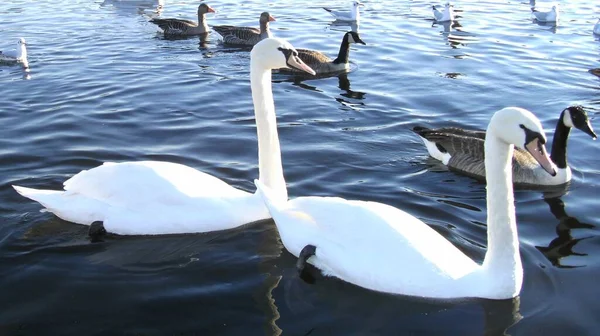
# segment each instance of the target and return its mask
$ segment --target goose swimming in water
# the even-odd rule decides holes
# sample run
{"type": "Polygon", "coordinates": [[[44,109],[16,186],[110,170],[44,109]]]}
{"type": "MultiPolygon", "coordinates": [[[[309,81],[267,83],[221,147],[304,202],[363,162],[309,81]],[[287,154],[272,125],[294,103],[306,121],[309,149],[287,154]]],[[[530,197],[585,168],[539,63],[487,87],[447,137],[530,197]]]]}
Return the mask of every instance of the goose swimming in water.
{"type": "Polygon", "coordinates": [[[24,38],[19,38],[17,42],[17,48],[14,50],[0,51],[0,62],[9,63],[21,63],[24,68],[28,68],[27,50],[26,47],[27,44],[24,38]]]}
{"type": "Polygon", "coordinates": [[[552,7],[550,11],[540,11],[538,10],[534,7],[531,8],[532,13],[537,21],[542,22],[555,22],[559,20],[560,13],[558,4],[557,4],[553,6],[552,7]]]}
{"type": "MultiPolygon", "coordinates": [[[[549,176],[530,154],[526,151],[516,149],[513,154],[512,175],[514,184],[545,186],[564,184],[571,180],[571,170],[567,163],[567,140],[572,126],[597,139],[584,109],[580,106],[572,106],[562,111],[556,125],[550,158],[558,168],[556,176],[549,176]]],[[[447,128],[429,129],[417,126],[413,129],[422,139],[430,155],[439,160],[452,169],[480,179],[485,179],[484,148],[485,131],[474,131],[451,127],[447,128]]]]}
{"type": "Polygon", "coordinates": [[[358,1],[352,1],[350,11],[339,11],[330,9],[326,7],[321,7],[333,16],[336,20],[343,21],[360,21],[360,14],[359,7],[365,5],[358,1]]]}
{"type": "MultiPolygon", "coordinates": [[[[318,74],[325,74],[335,72],[347,71],[349,68],[349,58],[350,44],[355,43],[366,45],[362,40],[357,32],[346,32],[341,43],[337,58],[333,60],[321,52],[319,51],[307,49],[297,49],[300,59],[314,70],[318,74]]],[[[298,73],[297,69],[283,68],[282,72],[293,72],[298,73]]]]}
{"type": "MultiPolygon", "coordinates": [[[[38,202],[48,210],[64,220],[91,226],[90,231],[101,233],[105,231],[125,235],[143,235],[205,232],[228,229],[259,220],[271,218],[260,196],[234,188],[218,178],[181,164],[156,161],[141,161],[139,162],[105,163],[98,167],[80,172],[65,182],[63,191],[42,190],[13,186],[19,194],[38,202]]],[[[287,191],[282,170],[281,155],[271,83],[271,70],[288,66],[315,73],[298,58],[296,49],[285,40],[269,38],[256,45],[251,52],[250,77],[257,129],[258,143],[259,179],[280,197],[287,198],[287,191]]]]}
{"type": "Polygon", "coordinates": [[[201,3],[198,7],[197,16],[198,14],[198,22],[183,19],[167,18],[168,19],[155,18],[149,21],[159,26],[163,31],[165,35],[173,35],[186,36],[201,35],[208,32],[208,26],[205,17],[205,13],[215,13],[214,9],[205,3],[201,3]]]}
{"type": "Polygon", "coordinates": [[[212,26],[215,31],[223,37],[223,43],[232,45],[251,46],[266,38],[272,37],[272,34],[269,28],[269,22],[277,21],[267,12],[261,13],[259,21],[260,27],[259,29],[251,27],[242,27],[227,25],[212,26]]]}
{"type": "Polygon", "coordinates": [[[443,10],[440,11],[435,5],[431,7],[433,8],[432,9],[435,21],[439,22],[443,22],[454,21],[455,18],[453,9],[451,4],[450,3],[446,3],[443,10]]]}
{"type": "Polygon", "coordinates": [[[290,253],[299,258],[296,265],[301,274],[306,270],[306,263],[312,264],[325,275],[332,276],[365,288],[382,292],[438,299],[469,298],[509,299],[518,295],[522,285],[523,271],[519,250],[519,244],[510,169],[513,145],[527,149],[551,175],[556,173],[544,147],[546,140],[543,129],[538,119],[530,112],[522,108],[510,107],[496,112],[489,123],[485,142],[487,178],[487,240],[488,248],[482,264],[478,264],[436,231],[417,218],[399,209],[382,203],[342,199],[335,197],[301,197],[288,201],[260,181],[255,181],[258,192],[263,198],[277,227],[283,244],[290,253]]]}

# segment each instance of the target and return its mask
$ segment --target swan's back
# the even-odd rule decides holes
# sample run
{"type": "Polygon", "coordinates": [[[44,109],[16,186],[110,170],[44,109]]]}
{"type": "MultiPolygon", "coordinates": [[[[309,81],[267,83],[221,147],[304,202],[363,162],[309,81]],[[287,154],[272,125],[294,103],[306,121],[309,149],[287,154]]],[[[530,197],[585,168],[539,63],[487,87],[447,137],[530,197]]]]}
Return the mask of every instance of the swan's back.
{"type": "Polygon", "coordinates": [[[184,165],[166,162],[154,161],[138,161],[140,162],[107,163],[95,168],[75,175],[64,183],[65,190],[71,193],[77,193],[92,198],[101,200],[110,204],[114,202],[122,206],[135,206],[139,204],[158,202],[168,205],[182,204],[188,201],[190,197],[194,198],[209,197],[229,197],[242,196],[246,193],[230,186],[223,181],[215,177],[184,165]]]}
{"type": "Polygon", "coordinates": [[[418,219],[403,211],[382,203],[359,201],[350,201],[339,198],[327,197],[303,197],[292,200],[281,207],[281,211],[270,211],[276,222],[284,244],[291,253],[297,256],[303,247],[309,244],[317,246],[316,258],[310,259],[312,263],[327,275],[332,275],[373,290],[421,296],[453,297],[457,289],[453,287],[455,280],[469,275],[480,267],[434,230],[418,219]]]}

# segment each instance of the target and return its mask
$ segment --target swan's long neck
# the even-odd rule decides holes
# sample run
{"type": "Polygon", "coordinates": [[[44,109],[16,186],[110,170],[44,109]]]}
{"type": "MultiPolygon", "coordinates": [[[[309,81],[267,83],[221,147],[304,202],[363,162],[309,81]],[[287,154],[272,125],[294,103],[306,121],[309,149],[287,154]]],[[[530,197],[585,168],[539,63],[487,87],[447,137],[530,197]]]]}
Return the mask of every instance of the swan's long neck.
{"type": "Polygon", "coordinates": [[[493,129],[488,128],[485,143],[485,163],[487,187],[487,231],[488,249],[483,264],[483,269],[491,276],[493,280],[517,290],[521,288],[522,280],[522,266],[519,251],[518,232],[517,232],[512,181],[512,167],[513,145],[508,144],[497,137],[493,129]]]}
{"type": "Polygon", "coordinates": [[[551,152],[551,159],[559,169],[563,169],[567,168],[567,156],[566,152],[567,148],[567,140],[570,133],[570,128],[564,125],[563,121],[564,115],[564,111],[560,117],[557,123],[555,131],[553,136],[553,140],[551,152]]]}
{"type": "Polygon", "coordinates": [[[283,173],[280,147],[274,103],[272,92],[271,74],[271,70],[260,69],[258,65],[253,63],[251,66],[251,84],[258,138],[259,164],[259,180],[275,192],[279,196],[287,201],[287,190],[283,173]]]}
{"type": "Polygon", "coordinates": [[[333,63],[338,64],[344,64],[348,63],[349,59],[349,55],[350,43],[348,42],[348,38],[345,36],[343,39],[342,43],[341,43],[337,58],[333,61],[333,63]]]}

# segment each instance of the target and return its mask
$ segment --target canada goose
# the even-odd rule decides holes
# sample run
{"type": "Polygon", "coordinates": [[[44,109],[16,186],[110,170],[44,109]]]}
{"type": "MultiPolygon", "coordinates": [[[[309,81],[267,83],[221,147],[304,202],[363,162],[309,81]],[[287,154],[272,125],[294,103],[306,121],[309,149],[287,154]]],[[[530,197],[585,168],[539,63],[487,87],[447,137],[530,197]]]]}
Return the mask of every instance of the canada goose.
{"type": "MultiPolygon", "coordinates": [[[[571,170],[567,163],[567,156],[566,152],[568,136],[572,127],[578,128],[595,139],[596,137],[585,111],[581,106],[571,106],[562,111],[556,125],[552,147],[551,158],[558,169],[556,176],[548,176],[543,169],[528,152],[516,149],[513,155],[512,175],[514,183],[530,185],[558,185],[563,184],[571,180],[571,170]]],[[[439,160],[452,169],[480,179],[485,179],[484,150],[484,140],[486,135],[484,131],[474,131],[457,128],[451,128],[429,129],[417,126],[413,130],[421,137],[431,156],[439,160]]]]}
{"type": "Polygon", "coordinates": [[[488,249],[482,264],[478,264],[436,231],[417,218],[397,208],[382,203],[343,199],[336,197],[300,197],[289,201],[266,186],[261,181],[255,180],[258,192],[263,198],[280,234],[282,243],[289,252],[298,258],[296,265],[302,277],[308,262],[328,276],[333,276],[367,289],[397,294],[442,299],[465,298],[471,297],[495,299],[506,299],[518,296],[522,287],[523,271],[520,254],[510,164],[514,146],[526,148],[550,174],[557,174],[544,149],[545,138],[543,129],[538,119],[530,112],[524,109],[512,107],[497,111],[490,121],[485,142],[487,178],[487,217],[488,249]]]}
{"type": "MultiPolygon", "coordinates": [[[[340,47],[337,58],[333,60],[321,52],[319,51],[307,49],[297,49],[300,59],[314,70],[318,74],[323,74],[335,72],[345,71],[349,69],[349,59],[350,44],[355,43],[366,45],[366,43],[362,41],[358,33],[350,31],[344,34],[340,47]]],[[[284,68],[282,72],[299,72],[296,69],[284,68]]]]}
{"type": "Polygon", "coordinates": [[[236,45],[252,46],[254,45],[263,39],[271,37],[273,36],[269,28],[269,22],[276,21],[268,12],[261,13],[259,21],[260,27],[259,29],[251,27],[242,27],[227,25],[212,26],[212,28],[223,37],[223,43],[227,44],[236,45]]]}
{"type": "MultiPolygon", "coordinates": [[[[218,178],[181,164],[156,161],[109,163],[78,173],[64,183],[64,191],[42,190],[13,186],[18,193],[37,202],[62,219],[84,225],[90,225],[90,234],[109,232],[125,235],[142,235],[204,232],[228,229],[259,220],[271,218],[260,196],[234,188],[218,178]]],[[[287,66],[298,68],[310,73],[315,73],[299,59],[293,46],[284,40],[269,38],[256,45],[251,52],[250,77],[258,138],[259,179],[275,191],[278,196],[287,198],[287,191],[282,170],[281,155],[271,83],[271,70],[287,66]]]]}
{"type": "Polygon", "coordinates": [[[159,26],[163,31],[165,35],[177,35],[184,36],[201,35],[208,32],[208,26],[205,17],[205,13],[215,13],[214,9],[205,3],[201,3],[198,7],[197,16],[198,14],[198,23],[190,20],[170,18],[165,19],[155,18],[149,21],[159,26]]]}

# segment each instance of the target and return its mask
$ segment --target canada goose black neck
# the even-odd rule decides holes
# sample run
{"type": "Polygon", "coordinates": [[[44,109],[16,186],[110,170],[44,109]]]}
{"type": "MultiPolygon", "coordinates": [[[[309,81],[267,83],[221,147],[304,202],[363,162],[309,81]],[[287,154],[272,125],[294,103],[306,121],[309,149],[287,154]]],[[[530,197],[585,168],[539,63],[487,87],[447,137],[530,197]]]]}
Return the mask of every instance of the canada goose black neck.
{"type": "Polygon", "coordinates": [[[350,44],[348,40],[349,36],[348,34],[345,34],[342,42],[340,46],[339,52],[337,57],[333,62],[333,63],[338,64],[345,64],[349,62],[349,52],[350,44]]]}
{"type": "Polygon", "coordinates": [[[567,140],[570,133],[571,128],[564,125],[565,110],[560,114],[560,118],[557,123],[555,131],[553,136],[553,140],[551,152],[550,156],[555,165],[560,169],[567,169],[567,140]]]}

